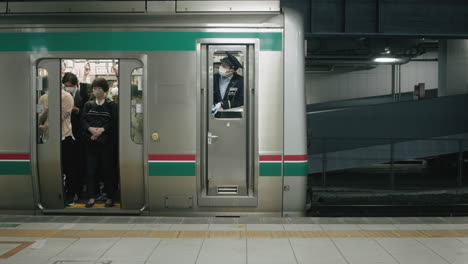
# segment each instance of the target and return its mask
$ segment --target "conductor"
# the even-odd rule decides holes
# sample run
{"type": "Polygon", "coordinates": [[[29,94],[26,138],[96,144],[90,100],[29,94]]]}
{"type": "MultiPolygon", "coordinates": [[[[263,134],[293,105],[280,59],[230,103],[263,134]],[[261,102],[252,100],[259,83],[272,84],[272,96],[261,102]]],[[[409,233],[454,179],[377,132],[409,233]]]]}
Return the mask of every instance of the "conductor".
{"type": "Polygon", "coordinates": [[[239,68],[243,68],[241,64],[236,57],[226,52],[227,56],[221,59],[221,64],[218,71],[214,76],[214,84],[212,114],[215,114],[218,110],[223,109],[228,109],[243,106],[244,104],[244,81],[243,77],[236,72],[239,68]]]}

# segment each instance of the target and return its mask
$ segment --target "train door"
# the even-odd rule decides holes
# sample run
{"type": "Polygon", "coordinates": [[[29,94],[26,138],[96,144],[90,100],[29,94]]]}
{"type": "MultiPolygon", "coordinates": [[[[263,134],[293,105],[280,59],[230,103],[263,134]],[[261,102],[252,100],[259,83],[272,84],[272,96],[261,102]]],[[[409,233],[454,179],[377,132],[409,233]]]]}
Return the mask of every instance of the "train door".
{"type": "MultiPolygon", "coordinates": [[[[213,198],[217,197],[227,201],[227,197],[245,197],[253,194],[254,185],[253,168],[254,145],[253,130],[254,108],[253,86],[254,82],[255,48],[253,44],[220,44],[214,43],[201,45],[201,59],[202,107],[201,114],[202,125],[201,152],[201,166],[204,188],[203,194],[213,198]],[[203,87],[207,88],[205,93],[203,87]]],[[[215,202],[210,202],[211,205],[222,205],[215,202]]],[[[239,204],[234,201],[229,204],[239,204]]]]}
{"type": "MultiPolygon", "coordinates": [[[[39,61],[36,66],[36,81],[35,85],[36,101],[36,134],[34,138],[37,148],[37,173],[39,189],[39,201],[44,211],[53,210],[63,210],[73,212],[79,210],[107,210],[114,212],[125,209],[138,211],[145,203],[144,193],[143,146],[143,66],[140,61],[132,59],[64,59],[44,59],[39,61]],[[116,181],[116,188],[114,196],[115,206],[111,208],[104,208],[104,204],[98,202],[94,207],[85,209],[87,181],[86,172],[87,165],[85,161],[87,156],[84,148],[78,149],[86,144],[85,139],[78,140],[83,131],[75,130],[70,134],[62,125],[64,116],[62,110],[66,103],[62,100],[64,91],[71,92],[74,106],[72,112],[78,113],[84,110],[77,107],[77,97],[83,100],[83,106],[86,100],[94,100],[90,83],[99,76],[105,78],[110,87],[107,98],[114,101],[118,119],[116,123],[115,139],[108,139],[115,148],[112,152],[115,162],[113,167],[116,181]],[[61,81],[63,77],[68,71],[78,77],[80,83],[75,91],[67,91],[61,81]],[[73,197],[74,205],[69,206],[70,201],[66,199],[70,189],[70,175],[74,175],[75,186],[78,186],[77,196],[73,197]],[[66,148],[63,142],[70,137],[74,139],[75,144],[71,155],[64,155],[66,148]],[[68,156],[75,166],[65,166],[63,162],[68,156]]],[[[97,195],[102,195],[104,180],[98,176],[96,187],[97,195]]],[[[99,171],[97,175],[102,175],[106,172],[99,171]]]]}

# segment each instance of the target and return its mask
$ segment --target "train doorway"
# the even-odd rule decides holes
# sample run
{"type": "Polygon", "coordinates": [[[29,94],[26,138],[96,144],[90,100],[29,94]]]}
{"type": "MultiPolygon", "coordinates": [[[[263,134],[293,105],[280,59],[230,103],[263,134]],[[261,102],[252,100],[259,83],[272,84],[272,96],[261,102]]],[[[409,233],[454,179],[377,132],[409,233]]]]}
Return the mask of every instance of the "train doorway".
{"type": "Polygon", "coordinates": [[[253,90],[255,81],[255,44],[210,43],[200,45],[202,94],[201,103],[201,141],[200,145],[201,153],[202,196],[199,200],[200,204],[217,206],[228,205],[255,205],[255,198],[246,203],[239,202],[239,198],[246,201],[248,197],[253,198],[255,189],[254,172],[254,154],[255,150],[254,129],[255,103],[253,90]]]}
{"type": "MultiPolygon", "coordinates": [[[[139,211],[145,203],[143,144],[143,65],[139,60],[116,58],[95,59],[69,58],[56,58],[52,59],[40,59],[36,65],[35,99],[36,121],[36,136],[35,134],[39,204],[43,212],[55,212],[60,211],[74,213],[96,212],[103,213],[116,213],[126,211],[139,211]],[[101,132],[95,135],[85,128],[87,121],[84,116],[92,113],[97,117],[94,122],[103,123],[101,132]],[[95,81],[101,81],[103,94],[94,92],[91,84],[95,81]],[[95,204],[86,208],[86,204],[92,196],[96,199],[95,204]],[[107,109],[103,112],[96,111],[91,105],[107,109]]],[[[96,123],[92,127],[102,127],[96,123]]]]}

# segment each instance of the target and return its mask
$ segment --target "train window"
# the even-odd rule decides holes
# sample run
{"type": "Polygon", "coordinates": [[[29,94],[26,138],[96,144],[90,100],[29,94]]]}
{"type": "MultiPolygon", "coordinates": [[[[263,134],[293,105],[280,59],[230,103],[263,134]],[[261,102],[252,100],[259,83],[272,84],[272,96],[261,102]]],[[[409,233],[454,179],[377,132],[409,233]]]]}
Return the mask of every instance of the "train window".
{"type": "Polygon", "coordinates": [[[216,51],[213,56],[214,82],[212,114],[218,119],[240,119],[243,117],[245,100],[244,91],[244,79],[243,75],[244,55],[241,51],[216,51]]]}
{"type": "Polygon", "coordinates": [[[70,72],[76,75],[80,83],[80,94],[82,99],[91,100],[95,99],[90,85],[96,78],[102,78],[106,79],[110,87],[107,96],[108,99],[118,102],[118,72],[119,60],[109,59],[63,59],[61,65],[61,76],[63,77],[65,73],[70,72]],[[87,88],[87,91],[81,90],[87,88]]]}
{"type": "Polygon", "coordinates": [[[48,128],[48,73],[46,69],[42,68],[37,68],[36,91],[36,96],[37,100],[36,109],[37,119],[36,117],[37,123],[37,140],[38,144],[43,144],[47,142],[49,137],[48,128]]]}
{"type": "Polygon", "coordinates": [[[131,138],[134,143],[139,144],[143,144],[143,93],[142,84],[143,68],[138,68],[133,71],[131,77],[131,119],[130,117],[131,123],[131,138]]]}

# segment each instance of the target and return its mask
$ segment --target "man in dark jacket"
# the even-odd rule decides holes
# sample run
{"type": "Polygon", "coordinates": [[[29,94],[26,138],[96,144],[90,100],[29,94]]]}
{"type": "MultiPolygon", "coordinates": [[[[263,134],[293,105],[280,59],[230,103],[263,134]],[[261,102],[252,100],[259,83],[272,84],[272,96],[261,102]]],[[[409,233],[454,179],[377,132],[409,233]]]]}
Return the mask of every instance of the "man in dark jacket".
{"type": "Polygon", "coordinates": [[[243,106],[244,104],[244,81],[243,77],[235,72],[240,68],[242,68],[242,64],[231,54],[227,53],[227,56],[221,59],[221,64],[218,71],[214,76],[213,106],[214,113],[221,109],[228,109],[243,106]]]}
{"type": "Polygon", "coordinates": [[[88,208],[94,206],[96,197],[96,182],[98,173],[102,173],[102,177],[104,182],[104,191],[107,195],[107,199],[105,203],[105,207],[114,207],[113,197],[117,189],[117,179],[114,172],[115,161],[114,148],[116,149],[114,137],[117,132],[118,126],[118,109],[116,103],[106,98],[109,90],[109,86],[107,82],[104,78],[99,78],[94,80],[91,86],[96,99],[85,103],[81,118],[82,123],[83,139],[86,143],[87,174],[88,182],[88,191],[89,199],[86,205],[88,208]]]}

